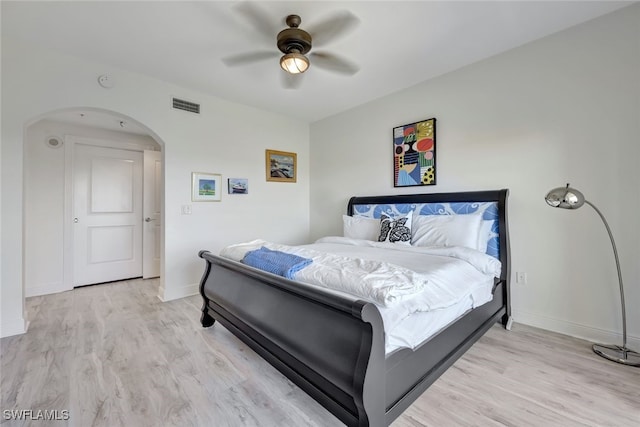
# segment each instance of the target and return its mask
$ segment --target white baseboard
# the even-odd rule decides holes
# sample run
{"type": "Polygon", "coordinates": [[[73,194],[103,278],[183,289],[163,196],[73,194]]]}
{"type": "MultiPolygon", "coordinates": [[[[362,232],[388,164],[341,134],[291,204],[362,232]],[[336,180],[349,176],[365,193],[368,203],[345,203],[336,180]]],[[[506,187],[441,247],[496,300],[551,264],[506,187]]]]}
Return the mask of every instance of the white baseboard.
{"type": "MultiPolygon", "coordinates": [[[[622,333],[587,326],[568,321],[523,311],[518,311],[513,313],[514,320],[515,322],[552,331],[582,339],[595,343],[606,344],[613,344],[622,345],[622,333]]],[[[640,337],[627,335],[627,346],[636,351],[640,351],[640,337]]]]}
{"type": "Polygon", "coordinates": [[[67,291],[74,288],[66,288],[63,282],[52,282],[33,286],[27,284],[25,287],[25,297],[27,298],[37,296],[52,294],[67,291]]]}
{"type": "Polygon", "coordinates": [[[4,321],[0,326],[0,338],[2,338],[21,334],[26,333],[28,328],[29,323],[25,318],[20,317],[20,318],[9,320],[11,321],[4,321]]]}
{"type": "Polygon", "coordinates": [[[191,296],[198,294],[199,290],[199,282],[194,284],[185,285],[180,287],[167,289],[168,288],[159,288],[159,292],[158,297],[162,302],[165,302],[186,297],[191,296]]]}

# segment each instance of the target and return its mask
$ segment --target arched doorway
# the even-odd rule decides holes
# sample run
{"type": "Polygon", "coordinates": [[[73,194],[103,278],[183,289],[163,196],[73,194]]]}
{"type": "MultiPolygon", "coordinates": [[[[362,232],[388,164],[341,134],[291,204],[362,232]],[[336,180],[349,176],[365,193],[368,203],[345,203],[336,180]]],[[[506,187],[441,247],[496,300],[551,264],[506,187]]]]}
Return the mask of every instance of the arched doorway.
{"type": "MultiPolygon", "coordinates": [[[[102,170],[102,182],[92,184],[96,195],[117,192],[109,189],[112,184],[116,162],[108,162],[113,157],[104,153],[135,153],[141,164],[130,168],[136,176],[146,173],[144,161],[147,151],[161,161],[153,166],[159,188],[155,192],[157,213],[143,212],[144,206],[137,202],[120,210],[130,211],[129,217],[135,217],[135,225],[128,224],[132,241],[142,237],[142,232],[153,231],[157,238],[158,276],[164,252],[164,187],[162,159],[164,144],[154,132],[134,119],[113,111],[93,108],[71,108],[46,113],[30,121],[24,129],[24,208],[23,212],[24,288],[25,297],[59,292],[71,289],[75,286],[110,281],[118,275],[93,276],[87,281],[78,281],[78,252],[82,253],[77,240],[77,224],[86,225],[79,218],[74,182],[80,161],[80,152],[97,152],[96,157],[87,161],[102,170]]],[[[101,253],[92,255],[95,266],[104,263],[112,255],[103,249],[110,246],[111,252],[126,249],[127,245],[117,244],[118,233],[112,224],[103,224],[102,233],[96,232],[100,227],[93,227],[91,236],[93,247],[99,249],[101,253]],[[106,245],[96,240],[101,234],[116,244],[106,245]]],[[[123,255],[119,258],[138,257],[151,252],[141,240],[139,253],[123,255]]],[[[107,206],[102,217],[113,217],[117,210],[107,206]]],[[[143,191],[142,185],[146,182],[141,175],[137,178],[136,191],[143,191]]],[[[113,268],[107,267],[104,271],[109,273],[113,268]]],[[[120,164],[130,162],[124,159],[120,164]]]]}

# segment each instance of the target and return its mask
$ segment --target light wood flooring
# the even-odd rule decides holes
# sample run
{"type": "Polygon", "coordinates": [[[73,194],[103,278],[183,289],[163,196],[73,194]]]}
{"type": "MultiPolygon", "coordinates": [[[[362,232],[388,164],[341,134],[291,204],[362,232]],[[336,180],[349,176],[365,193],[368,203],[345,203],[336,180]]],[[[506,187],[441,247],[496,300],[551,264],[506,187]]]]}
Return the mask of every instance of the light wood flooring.
{"type": "MultiPolygon", "coordinates": [[[[0,340],[1,380],[0,423],[4,426],[224,426],[341,426],[340,422],[220,325],[205,330],[199,325],[200,301],[199,295],[162,304],[157,297],[158,280],[135,280],[82,288],[63,293],[27,299],[27,308],[31,323],[27,334],[0,340]],[[69,421],[6,421],[3,411],[8,409],[69,410],[69,421]]],[[[588,342],[516,324],[511,332],[495,326],[393,423],[393,427],[427,426],[640,426],[640,369],[615,364],[594,355],[588,342]]]]}

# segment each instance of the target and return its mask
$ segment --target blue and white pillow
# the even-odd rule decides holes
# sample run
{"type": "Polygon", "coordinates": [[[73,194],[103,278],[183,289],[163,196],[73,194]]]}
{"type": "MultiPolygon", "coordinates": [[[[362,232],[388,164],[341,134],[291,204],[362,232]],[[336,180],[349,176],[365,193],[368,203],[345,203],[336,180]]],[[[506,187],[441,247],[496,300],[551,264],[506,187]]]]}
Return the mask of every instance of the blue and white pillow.
{"type": "Polygon", "coordinates": [[[413,215],[412,217],[413,212],[409,210],[408,214],[392,217],[382,214],[380,218],[380,233],[378,241],[383,242],[388,242],[409,245],[411,244],[413,215]]]}

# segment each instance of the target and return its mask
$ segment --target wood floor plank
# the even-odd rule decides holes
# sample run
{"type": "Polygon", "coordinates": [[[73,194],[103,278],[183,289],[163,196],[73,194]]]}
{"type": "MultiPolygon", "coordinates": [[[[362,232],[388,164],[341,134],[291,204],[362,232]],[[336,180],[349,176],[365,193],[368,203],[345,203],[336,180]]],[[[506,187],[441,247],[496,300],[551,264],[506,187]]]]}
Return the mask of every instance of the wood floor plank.
{"type": "MultiPolygon", "coordinates": [[[[30,325],[28,334],[0,339],[0,410],[69,410],[71,419],[59,421],[1,420],[3,427],[16,426],[155,426],[287,426],[336,427],[343,424],[220,325],[205,329],[199,325],[201,301],[199,295],[163,303],[157,297],[158,280],[132,280],[82,288],[59,294],[26,299],[30,325]]],[[[442,426],[610,426],[623,427],[640,426],[640,370],[607,361],[594,354],[586,341],[516,324],[510,333],[497,325],[482,338],[393,423],[393,427],[442,426]]]]}

